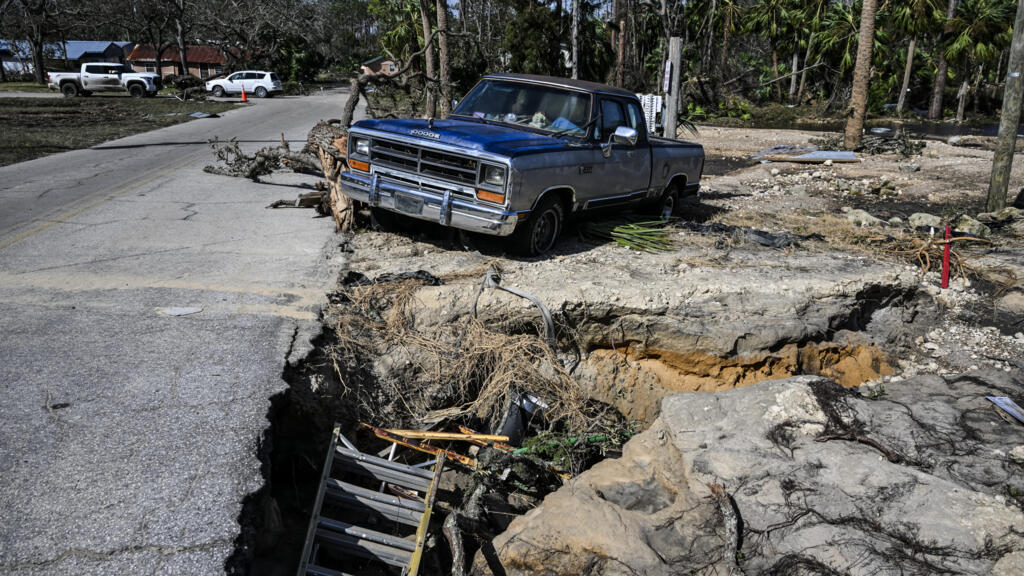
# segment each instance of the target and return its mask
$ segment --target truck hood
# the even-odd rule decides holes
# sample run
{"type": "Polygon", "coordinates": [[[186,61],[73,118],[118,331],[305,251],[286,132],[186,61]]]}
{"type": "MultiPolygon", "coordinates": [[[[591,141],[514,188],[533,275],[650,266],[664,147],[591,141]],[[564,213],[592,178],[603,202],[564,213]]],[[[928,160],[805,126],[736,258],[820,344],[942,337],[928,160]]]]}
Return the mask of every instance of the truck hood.
{"type": "Polygon", "coordinates": [[[543,151],[565,148],[569,145],[561,139],[511,127],[457,119],[435,120],[431,129],[427,120],[417,119],[380,119],[359,121],[353,128],[362,128],[412,137],[429,143],[432,141],[448,145],[510,157],[543,151]],[[436,138],[429,136],[430,133],[438,135],[436,138]]]}

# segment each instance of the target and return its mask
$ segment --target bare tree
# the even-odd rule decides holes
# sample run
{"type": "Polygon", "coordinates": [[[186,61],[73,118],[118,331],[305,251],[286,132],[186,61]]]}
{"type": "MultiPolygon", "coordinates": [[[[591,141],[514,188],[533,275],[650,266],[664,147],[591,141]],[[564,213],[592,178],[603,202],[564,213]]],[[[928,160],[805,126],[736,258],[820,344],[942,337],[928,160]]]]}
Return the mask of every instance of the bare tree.
{"type": "Polygon", "coordinates": [[[188,75],[187,46],[185,39],[187,35],[191,32],[193,26],[195,7],[193,3],[185,0],[171,0],[167,3],[168,13],[174,22],[175,32],[175,38],[178,49],[179,56],[180,74],[184,76],[188,75]]]}
{"type": "Polygon", "coordinates": [[[45,82],[45,68],[44,43],[61,30],[65,30],[75,21],[75,17],[82,11],[82,5],[58,0],[14,0],[10,7],[14,10],[7,10],[22,34],[17,34],[28,40],[32,56],[34,81],[41,84],[45,82]]]}

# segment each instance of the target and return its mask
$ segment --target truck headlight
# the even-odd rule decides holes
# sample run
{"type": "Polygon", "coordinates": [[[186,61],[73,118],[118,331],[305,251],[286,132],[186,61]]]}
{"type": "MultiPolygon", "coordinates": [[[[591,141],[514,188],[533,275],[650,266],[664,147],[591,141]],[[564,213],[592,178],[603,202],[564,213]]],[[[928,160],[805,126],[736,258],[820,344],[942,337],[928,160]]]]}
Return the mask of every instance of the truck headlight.
{"type": "Polygon", "coordinates": [[[491,185],[500,186],[504,185],[505,181],[505,169],[502,167],[486,165],[484,171],[484,182],[491,185]]]}
{"type": "Polygon", "coordinates": [[[369,139],[361,138],[356,138],[354,141],[354,149],[356,154],[368,156],[369,154],[370,144],[369,139]]]}

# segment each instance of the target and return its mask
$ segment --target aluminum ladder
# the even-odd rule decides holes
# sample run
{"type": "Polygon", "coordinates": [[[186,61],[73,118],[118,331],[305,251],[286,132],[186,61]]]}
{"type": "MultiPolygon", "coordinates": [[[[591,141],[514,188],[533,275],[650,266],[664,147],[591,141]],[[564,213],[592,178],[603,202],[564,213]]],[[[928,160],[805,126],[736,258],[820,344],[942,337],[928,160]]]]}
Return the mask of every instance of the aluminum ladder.
{"type": "Polygon", "coordinates": [[[327,567],[345,558],[361,558],[375,561],[394,567],[404,576],[417,576],[439,482],[444,465],[444,455],[439,455],[431,471],[362,453],[340,433],[340,427],[335,427],[326,459],[297,576],[349,576],[342,571],[327,567]],[[360,481],[366,484],[397,487],[396,495],[354,484],[360,481]],[[355,523],[374,523],[391,527],[386,531],[360,526],[355,523]],[[401,532],[411,532],[414,527],[416,532],[401,536],[401,532]]]}

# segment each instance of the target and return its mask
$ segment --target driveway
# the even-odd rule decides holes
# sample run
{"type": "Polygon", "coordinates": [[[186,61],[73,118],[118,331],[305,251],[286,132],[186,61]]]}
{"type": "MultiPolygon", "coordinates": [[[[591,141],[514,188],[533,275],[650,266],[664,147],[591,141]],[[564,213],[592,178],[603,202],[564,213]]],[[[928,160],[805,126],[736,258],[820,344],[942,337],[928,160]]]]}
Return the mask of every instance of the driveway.
{"type": "Polygon", "coordinates": [[[312,210],[267,210],[268,203],[307,191],[316,178],[291,174],[273,175],[266,184],[207,174],[201,168],[214,160],[206,140],[237,138],[248,151],[278,142],[282,135],[298,149],[316,120],[340,116],[346,96],[335,92],[298,99],[264,99],[215,119],[202,119],[97,146],[0,168],[0,458],[0,574],[217,574],[234,551],[243,499],[263,484],[257,452],[271,397],[287,388],[281,377],[286,361],[302,357],[319,328],[318,314],[341,264],[331,218],[316,218],[312,210]]]}

